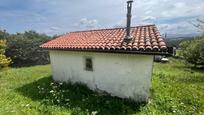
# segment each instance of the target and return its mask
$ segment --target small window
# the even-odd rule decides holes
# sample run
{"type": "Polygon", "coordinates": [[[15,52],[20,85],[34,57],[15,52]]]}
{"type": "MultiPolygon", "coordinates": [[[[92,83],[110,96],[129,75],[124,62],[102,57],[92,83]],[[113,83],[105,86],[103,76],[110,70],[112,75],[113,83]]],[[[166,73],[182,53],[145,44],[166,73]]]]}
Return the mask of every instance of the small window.
{"type": "Polygon", "coordinates": [[[93,67],[92,58],[85,58],[85,70],[89,71],[93,71],[93,67]]]}

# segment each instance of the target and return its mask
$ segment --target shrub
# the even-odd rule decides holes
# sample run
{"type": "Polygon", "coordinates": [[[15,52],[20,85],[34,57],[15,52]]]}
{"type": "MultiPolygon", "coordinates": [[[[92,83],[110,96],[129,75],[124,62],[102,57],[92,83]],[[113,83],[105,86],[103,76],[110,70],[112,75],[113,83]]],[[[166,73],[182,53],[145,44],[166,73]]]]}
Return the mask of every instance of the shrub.
{"type": "Polygon", "coordinates": [[[41,65],[50,63],[49,62],[49,56],[48,51],[46,51],[40,48],[39,46],[45,42],[51,39],[50,37],[44,34],[40,34],[34,31],[27,31],[29,32],[20,33],[14,34],[16,35],[11,35],[8,39],[7,49],[6,50],[6,55],[10,57],[12,57],[11,58],[13,62],[12,66],[18,66],[16,67],[24,66],[41,65]]]}
{"type": "Polygon", "coordinates": [[[7,57],[4,55],[6,46],[6,40],[0,40],[0,69],[7,66],[11,63],[11,59],[7,57]]]}
{"type": "Polygon", "coordinates": [[[199,66],[204,66],[204,37],[198,37],[194,39],[189,41],[185,41],[180,44],[181,51],[180,55],[188,62],[195,65],[196,66],[201,65],[199,66]]]}
{"type": "Polygon", "coordinates": [[[6,38],[8,38],[10,34],[5,31],[7,30],[1,30],[0,28],[0,40],[6,40],[6,38]]]}

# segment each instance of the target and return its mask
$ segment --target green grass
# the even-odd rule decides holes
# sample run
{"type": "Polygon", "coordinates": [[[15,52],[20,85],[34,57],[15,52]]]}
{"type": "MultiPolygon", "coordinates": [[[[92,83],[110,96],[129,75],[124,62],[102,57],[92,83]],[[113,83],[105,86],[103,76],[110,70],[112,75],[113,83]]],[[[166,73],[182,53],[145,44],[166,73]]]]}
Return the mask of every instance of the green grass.
{"type": "Polygon", "coordinates": [[[86,115],[96,111],[99,114],[113,115],[114,114],[156,114],[154,115],[163,114],[204,114],[204,69],[197,69],[185,66],[185,65],[181,60],[171,59],[169,63],[164,64],[156,63],[154,65],[154,70],[153,74],[152,81],[151,97],[149,103],[135,103],[130,100],[117,98],[118,97],[112,97],[105,93],[97,93],[90,90],[85,86],[81,84],[63,84],[53,83],[51,78],[51,74],[50,65],[42,66],[26,67],[28,68],[8,69],[0,72],[0,114],[14,114],[12,115],[21,114],[77,114],[86,115]]]}

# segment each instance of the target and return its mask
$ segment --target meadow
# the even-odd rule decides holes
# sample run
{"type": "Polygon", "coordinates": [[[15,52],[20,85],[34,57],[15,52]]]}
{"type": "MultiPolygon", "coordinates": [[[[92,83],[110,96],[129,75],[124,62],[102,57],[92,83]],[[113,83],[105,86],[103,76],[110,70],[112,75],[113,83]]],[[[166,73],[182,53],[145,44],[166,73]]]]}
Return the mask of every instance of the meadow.
{"type": "Polygon", "coordinates": [[[171,58],[169,63],[154,63],[154,67],[152,79],[151,97],[148,103],[136,103],[130,100],[112,97],[108,94],[104,93],[99,93],[89,90],[86,86],[81,84],[61,83],[56,83],[52,81],[52,76],[51,72],[50,65],[19,68],[8,68],[0,71],[0,114],[5,115],[15,115],[28,114],[34,115],[39,114],[48,115],[52,114],[69,115],[89,115],[97,113],[99,115],[103,115],[144,114],[153,114],[157,115],[164,114],[176,114],[181,115],[185,114],[189,115],[194,114],[204,114],[204,68],[194,68],[193,66],[187,65],[182,60],[171,58]]]}

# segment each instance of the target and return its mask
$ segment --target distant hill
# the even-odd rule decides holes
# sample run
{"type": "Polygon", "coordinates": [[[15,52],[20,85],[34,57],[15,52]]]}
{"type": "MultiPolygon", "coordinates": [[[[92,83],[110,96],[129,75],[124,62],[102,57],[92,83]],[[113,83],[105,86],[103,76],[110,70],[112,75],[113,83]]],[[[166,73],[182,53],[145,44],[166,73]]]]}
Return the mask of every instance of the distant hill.
{"type": "Polygon", "coordinates": [[[190,40],[196,37],[201,35],[201,33],[196,33],[182,34],[176,33],[178,34],[165,34],[167,35],[163,34],[161,35],[164,37],[168,47],[178,47],[181,42],[183,41],[190,40]]]}
{"type": "Polygon", "coordinates": [[[177,37],[173,38],[166,38],[165,40],[167,44],[168,47],[178,47],[180,43],[184,41],[193,39],[195,37],[177,37]]]}

